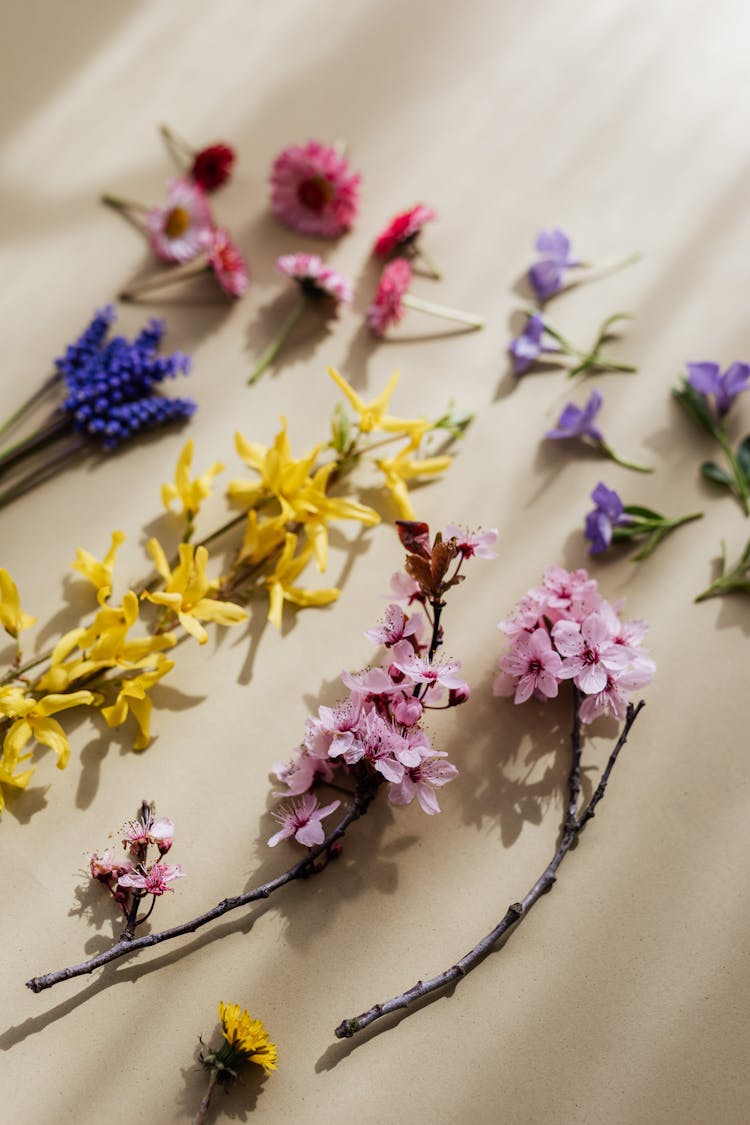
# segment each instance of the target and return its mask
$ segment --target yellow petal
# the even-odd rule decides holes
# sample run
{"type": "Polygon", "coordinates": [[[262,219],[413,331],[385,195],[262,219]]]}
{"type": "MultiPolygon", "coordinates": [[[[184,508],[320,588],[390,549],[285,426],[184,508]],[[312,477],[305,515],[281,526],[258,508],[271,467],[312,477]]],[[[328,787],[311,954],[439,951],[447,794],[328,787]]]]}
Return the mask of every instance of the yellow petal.
{"type": "Polygon", "coordinates": [[[33,721],[33,730],[36,740],[52,749],[58,756],[57,769],[64,769],[68,762],[70,755],[70,745],[63,729],[57,721],[51,718],[38,718],[33,721]]]}
{"type": "Polygon", "coordinates": [[[206,631],[192,615],[187,613],[179,612],[178,617],[180,623],[186,631],[196,639],[201,645],[206,643],[208,639],[208,635],[206,631]]]}

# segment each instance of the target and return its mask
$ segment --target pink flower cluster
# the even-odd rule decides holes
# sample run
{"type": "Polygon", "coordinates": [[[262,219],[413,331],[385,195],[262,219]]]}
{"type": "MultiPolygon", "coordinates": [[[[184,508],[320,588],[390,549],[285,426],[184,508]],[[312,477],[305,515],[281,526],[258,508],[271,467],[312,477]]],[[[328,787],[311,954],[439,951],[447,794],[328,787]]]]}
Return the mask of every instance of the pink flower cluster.
{"type": "Polygon", "coordinates": [[[169,865],[161,861],[173,844],[174,822],[168,817],[154,818],[148,806],[144,805],[138,818],[126,823],[121,831],[121,844],[127,855],[119,860],[110,848],[100,854],[92,853],[90,860],[90,869],[92,877],[107,887],[126,916],[130,913],[133,903],[133,891],[139,899],[147,895],[159,896],[174,889],[168,885],[185,874],[179,865],[169,865]],[[158,857],[154,862],[148,863],[148,849],[153,846],[157,849],[158,857]]]}
{"type": "MultiPolygon", "coordinates": [[[[435,750],[421,723],[426,708],[458,705],[469,697],[469,688],[459,673],[459,662],[428,660],[428,645],[422,639],[425,623],[421,610],[409,615],[396,601],[387,606],[383,622],[365,632],[368,639],[386,648],[383,664],[355,673],[343,672],[342,681],[350,691],[347,699],[334,707],[320,706],[318,716],[308,721],[302,746],[291,761],[277,765],[273,772],[286,788],[275,795],[306,795],[317,781],[331,782],[338,770],[350,773],[358,780],[377,773],[389,787],[389,800],[396,805],[409,804],[416,798],[424,812],[432,816],[440,811],[435,791],[457,776],[457,768],[445,760],[447,753],[435,750]]],[[[293,835],[299,842],[310,845],[309,823],[334,811],[339,802],[320,810],[315,799],[308,795],[297,806],[291,805],[274,814],[284,828],[268,843],[293,835]]],[[[420,602],[419,585],[400,573],[391,584],[404,601],[420,602]]]]}
{"type": "Polygon", "coordinates": [[[571,679],[583,697],[578,716],[587,724],[607,712],[620,721],[625,718],[629,693],[647,685],[653,677],[656,664],[640,647],[648,626],[641,620],[621,621],[619,604],[614,606],[599,594],[596,583],[584,568],[571,572],[552,565],[545,572],[542,584],[527,591],[510,618],[500,623],[499,627],[510,640],[510,648],[499,660],[500,672],[493,685],[494,695],[514,697],[516,703],[522,703],[532,697],[543,700],[556,697],[561,683],[571,679]]]}
{"type": "Polygon", "coordinates": [[[246,263],[225,229],[218,226],[214,218],[204,188],[190,176],[173,180],[168,184],[167,201],[163,206],[150,208],[145,215],[145,226],[153,252],[161,261],[185,265],[204,253],[223,291],[231,296],[240,297],[247,289],[248,275],[246,263]]]}

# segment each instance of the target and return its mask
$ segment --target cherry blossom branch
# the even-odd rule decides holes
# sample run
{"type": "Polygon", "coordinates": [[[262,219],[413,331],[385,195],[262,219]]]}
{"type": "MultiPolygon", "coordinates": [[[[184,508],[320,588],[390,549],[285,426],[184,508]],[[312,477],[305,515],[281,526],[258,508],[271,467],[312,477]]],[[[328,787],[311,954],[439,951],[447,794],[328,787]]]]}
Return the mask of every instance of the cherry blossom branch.
{"type": "Polygon", "coordinates": [[[135,938],[122,937],[108,949],[82,963],[31,978],[25,985],[37,994],[63,981],[89,974],[117,959],[195,931],[228,913],[257,901],[267,899],[275,892],[288,884],[321,872],[335,853],[334,846],[343,837],[350,825],[367,812],[383,781],[381,774],[374,774],[360,784],[354,794],[352,804],[336,826],[319,845],[310,848],[307,855],[282,874],[242,894],[223,899],[212,908],[197,917],[173,927],[135,938]],[[321,856],[325,857],[320,864],[315,863],[321,856]]]}
{"type": "Polygon", "coordinates": [[[499,923],[464,956],[450,968],[429,980],[417,982],[413,987],[381,1004],[377,1004],[355,1017],[343,1020],[335,1030],[337,1039],[350,1038],[384,1016],[408,1007],[415,1002],[458,982],[483,961],[501,938],[521,923],[534,905],[556,882],[558,868],[588,821],[593,818],[597,805],[603,797],[614,765],[636,719],[645,704],[642,700],[636,705],[629,704],[622,730],[612,751],[595,792],[579,815],[577,810],[580,787],[581,742],[579,709],[580,695],[576,688],[575,701],[575,718],[571,736],[572,750],[572,762],[568,782],[569,801],[567,815],[559,844],[550,862],[523,898],[509,906],[499,923]]]}

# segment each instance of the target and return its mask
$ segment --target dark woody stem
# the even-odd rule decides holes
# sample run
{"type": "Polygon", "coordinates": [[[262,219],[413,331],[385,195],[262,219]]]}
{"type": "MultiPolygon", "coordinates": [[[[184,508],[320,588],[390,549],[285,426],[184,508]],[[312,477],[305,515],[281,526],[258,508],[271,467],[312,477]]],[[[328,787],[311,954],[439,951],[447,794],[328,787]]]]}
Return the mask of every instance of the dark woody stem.
{"type": "Polygon", "coordinates": [[[589,802],[579,814],[577,810],[580,791],[581,741],[579,710],[580,696],[576,688],[574,725],[571,734],[572,760],[568,783],[568,805],[561,838],[555,853],[546,868],[520,901],[511,904],[497,925],[464,956],[451,967],[432,979],[417,982],[413,987],[383,1003],[377,1004],[355,1017],[343,1020],[335,1030],[336,1038],[350,1038],[384,1016],[403,1009],[432,994],[441,992],[450,985],[457,983],[482,962],[494,948],[498,941],[521,923],[534,905],[556,882],[558,868],[588,821],[594,816],[597,805],[604,795],[606,787],[620,751],[625,744],[633,724],[644,705],[643,701],[628,706],[625,722],[597,787],[589,802]]]}
{"type": "Polygon", "coordinates": [[[343,817],[321,844],[308,850],[308,854],[282,874],[242,894],[224,899],[203,914],[171,928],[134,938],[121,938],[107,950],[82,963],[35,977],[25,983],[33,992],[38,993],[63,981],[88,974],[117,959],[195,931],[228,913],[255,902],[267,899],[275,892],[288,884],[321,872],[334,854],[334,846],[345,834],[350,825],[366,813],[384,781],[380,774],[367,777],[357,786],[352,803],[343,817]]]}

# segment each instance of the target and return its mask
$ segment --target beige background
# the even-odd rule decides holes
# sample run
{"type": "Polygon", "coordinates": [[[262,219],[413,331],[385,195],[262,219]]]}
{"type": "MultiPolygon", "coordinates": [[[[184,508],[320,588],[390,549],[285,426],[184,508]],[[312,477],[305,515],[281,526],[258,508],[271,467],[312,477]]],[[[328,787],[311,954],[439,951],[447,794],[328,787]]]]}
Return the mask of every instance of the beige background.
{"type": "MultiPolygon", "coordinates": [[[[162,119],[200,143],[224,136],[239,149],[238,172],[215,206],[253,262],[249,295],[230,309],[206,282],[119,313],[128,333],[153,311],[168,317],[168,344],[194,354],[196,464],[223,458],[237,474],[233,428],[268,442],[285,411],[296,451],[320,439],[338,395],[323,371],[333,361],[370,396],[400,366],[396,413],[438,415],[451,397],[478,417],[449,475],[418,492],[418,514],[436,527],[450,519],[500,528],[500,557],[476,568],[447,611],[447,652],[461,660],[475,693],[468,707],[435,719],[432,732],[463,772],[443,794],[441,818],[380,806],[351,834],[343,860],[318,879],[198,935],[35,997],[23,980],[100,948],[115,928],[107,904],[82,913],[76,894],[86,860],[146,795],[177,822],[174,856],[191,875],[158,905],[157,925],[174,923],[292,861],[293,849],[267,853],[270,766],[297,745],[309,707],[335,698],[337,673],[371,658],[362,631],[376,619],[401,551],[389,527],[338,537],[330,572],[344,587],[334,608],[286,617],[283,637],[257,623],[181,651],[154,722],[155,743],[141,756],[86,722],[73,731],[74,756],[65,774],[43,760],[34,787],[2,818],[3,1119],[20,1123],[185,1122],[199,1102],[205,1077],[193,1064],[197,1036],[213,1034],[217,1000],[239,1001],[265,1020],[279,1046],[280,1070],[262,1085],[252,1075],[216,1107],[235,1120],[387,1123],[391,1121],[619,1124],[738,1123],[747,1119],[747,711],[744,697],[750,606],[738,598],[692,606],[723,537],[735,559],[750,532],[735,503],[708,493],[696,471],[708,448],[668,396],[685,359],[747,360],[748,112],[746,4],[705,0],[412,3],[199,2],[60,5],[33,0],[15,7],[4,39],[2,188],[4,229],[2,417],[48,372],[51,356],[148,261],[136,233],[96,201],[105,188],[157,202],[170,168],[154,127],[162,119]],[[455,991],[387,1030],[341,1046],[331,1034],[339,1020],[445,967],[467,950],[532,883],[555,845],[565,773],[566,710],[493,700],[488,691],[501,641],[494,626],[548,563],[586,564],[580,526],[590,490],[601,477],[631,500],[674,514],[705,507],[705,519],[680,531],[639,569],[624,558],[594,568],[605,593],[649,621],[659,673],[598,817],[522,930],[455,991]],[[637,315],[617,351],[641,365],[639,375],[601,377],[610,441],[658,468],[649,479],[538,443],[570,391],[560,373],[533,374],[514,387],[504,350],[526,296],[517,289],[538,228],[562,224],[584,257],[642,250],[640,265],[560,298],[549,311],[572,337],[585,341],[605,314],[624,308],[637,315]],[[267,214],[265,176],[280,147],[309,138],[344,138],[363,177],[363,212],[353,234],[322,251],[360,281],[355,305],[324,333],[310,321],[282,366],[251,391],[243,379],[293,298],[272,264],[279,253],[312,245],[279,228],[267,214]],[[414,292],[485,314],[486,331],[434,338],[441,325],[413,313],[388,342],[374,344],[359,325],[377,274],[367,257],[372,236],[389,215],[421,198],[440,210],[426,244],[446,270],[443,283],[416,282],[414,292]]],[[[174,432],[92,468],[77,468],[2,515],[3,558],[40,623],[40,646],[68,627],[88,596],[64,575],[78,544],[101,554],[114,526],[128,533],[119,573],[134,582],[145,574],[144,528],[165,530],[158,493],[186,436],[174,432]]],[[[591,781],[608,748],[599,736],[589,756],[591,781]]],[[[750,398],[737,407],[737,436],[750,428],[750,398]]],[[[223,516],[218,496],[201,524],[208,531],[223,516]]]]}

